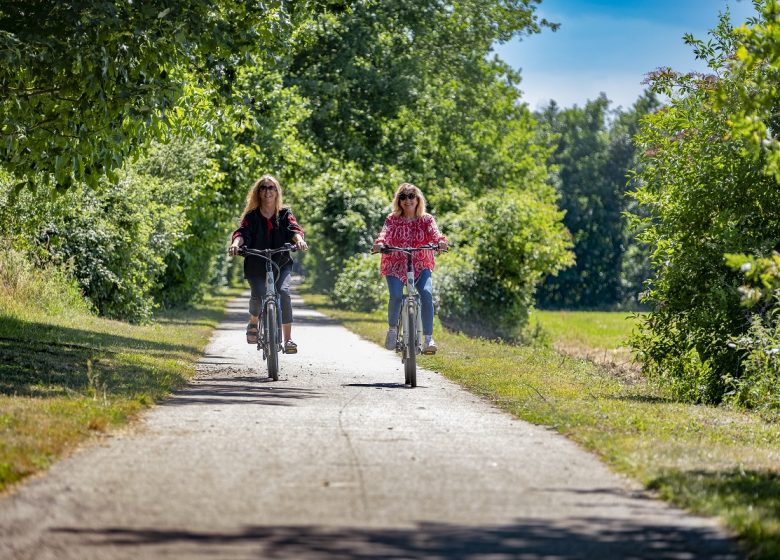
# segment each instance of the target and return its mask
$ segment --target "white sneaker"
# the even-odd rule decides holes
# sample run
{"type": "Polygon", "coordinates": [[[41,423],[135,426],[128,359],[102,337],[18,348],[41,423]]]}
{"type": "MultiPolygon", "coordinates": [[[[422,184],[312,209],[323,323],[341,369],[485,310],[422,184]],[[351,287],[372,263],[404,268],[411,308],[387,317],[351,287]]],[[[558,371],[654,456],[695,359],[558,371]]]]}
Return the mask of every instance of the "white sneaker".
{"type": "Polygon", "coordinates": [[[385,342],[385,348],[389,350],[395,350],[397,345],[397,329],[392,328],[387,331],[385,342]]]}
{"type": "Polygon", "coordinates": [[[426,355],[432,355],[437,353],[437,347],[435,342],[432,338],[426,338],[423,348],[422,353],[426,355]]]}

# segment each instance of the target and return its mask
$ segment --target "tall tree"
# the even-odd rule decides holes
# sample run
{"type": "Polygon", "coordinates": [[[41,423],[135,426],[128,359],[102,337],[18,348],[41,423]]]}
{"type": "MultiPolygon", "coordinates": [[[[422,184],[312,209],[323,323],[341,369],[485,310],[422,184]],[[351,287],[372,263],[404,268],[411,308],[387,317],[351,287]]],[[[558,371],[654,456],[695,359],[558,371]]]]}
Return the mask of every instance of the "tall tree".
{"type": "Polygon", "coordinates": [[[608,173],[610,144],[608,125],[609,101],[603,93],[598,99],[587,102],[584,108],[575,107],[561,110],[553,103],[540,114],[540,119],[559,136],[558,144],[550,162],[558,166],[559,191],[561,195],[560,207],[565,210],[564,223],[572,234],[576,259],[575,266],[549,278],[539,291],[538,304],[547,307],[592,307],[617,302],[620,291],[620,273],[622,252],[623,228],[621,218],[623,185],[608,173]]]}
{"type": "MultiPolygon", "coordinates": [[[[365,237],[344,236],[341,221],[323,212],[322,208],[345,208],[354,202],[363,218],[352,223],[374,224],[384,202],[367,204],[366,199],[383,200],[374,190],[377,184],[386,196],[400,179],[416,182],[424,189],[432,210],[440,214],[457,211],[474,198],[492,191],[528,190],[552,205],[556,194],[546,185],[547,171],[545,160],[550,151],[537,140],[534,122],[527,108],[522,104],[516,86],[519,76],[499,60],[487,60],[494,42],[537,31],[543,26],[555,26],[537,17],[535,0],[485,2],[480,0],[433,1],[391,0],[379,3],[357,2],[349,13],[324,15],[292,54],[285,82],[308,101],[309,116],[300,122],[301,135],[319,156],[325,181],[314,179],[298,186],[301,192],[316,189],[303,201],[320,234],[336,242],[326,261],[335,265],[321,268],[324,273],[357,251],[364,249],[365,237]],[[337,188],[319,191],[328,181],[337,188]],[[351,184],[359,176],[362,185],[351,184]],[[322,201],[312,207],[310,201],[322,201]]],[[[331,285],[333,278],[326,276],[319,285],[331,285]]]]}
{"type": "Polygon", "coordinates": [[[540,288],[537,297],[538,304],[545,307],[576,307],[595,308],[615,305],[623,301],[627,292],[634,292],[645,278],[638,278],[646,271],[641,258],[647,255],[636,248],[623,215],[632,202],[624,195],[634,187],[628,175],[634,165],[636,149],[632,141],[641,117],[657,108],[659,104],[653,93],[646,93],[627,111],[610,109],[610,102],[604,94],[584,106],[561,109],[553,102],[537,116],[556,138],[556,148],[550,161],[557,167],[556,184],[561,196],[560,205],[565,212],[564,223],[573,237],[576,265],[548,279],[540,288]],[[625,263],[626,250],[630,247],[631,263],[625,263]],[[632,276],[628,282],[624,275],[627,270],[632,276]]]}

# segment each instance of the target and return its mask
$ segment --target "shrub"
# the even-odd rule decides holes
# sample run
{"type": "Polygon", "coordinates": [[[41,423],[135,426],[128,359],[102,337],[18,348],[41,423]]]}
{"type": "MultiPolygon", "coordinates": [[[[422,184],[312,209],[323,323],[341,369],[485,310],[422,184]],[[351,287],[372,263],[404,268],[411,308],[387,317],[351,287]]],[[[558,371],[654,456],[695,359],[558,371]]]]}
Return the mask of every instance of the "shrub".
{"type": "Polygon", "coordinates": [[[748,153],[746,139],[734,135],[729,125],[729,111],[742,103],[742,96],[749,88],[745,79],[729,72],[729,56],[736,49],[733,33],[724,20],[714,34],[713,48],[707,49],[710,67],[719,71],[719,77],[677,74],[669,70],[654,75],[655,90],[672,96],[671,105],[644,119],[637,141],[641,149],[640,187],[635,194],[647,215],[639,218],[644,228],[641,238],[651,249],[653,275],[642,300],[652,307],[632,344],[638,350],[646,375],[669,387],[681,400],[719,403],[745,373],[744,354],[728,347],[728,343],[745,335],[752,325],[739,296],[740,273],[724,263],[724,253],[769,254],[780,237],[780,193],[774,178],[764,173],[764,159],[748,153]]]}
{"type": "Polygon", "coordinates": [[[444,324],[456,329],[491,338],[516,339],[528,322],[529,312],[533,305],[535,288],[545,275],[555,273],[572,262],[570,237],[561,223],[562,214],[552,202],[541,199],[531,192],[506,192],[488,194],[471,203],[453,219],[447,221],[443,228],[454,242],[454,251],[440,259],[440,270],[437,275],[437,297],[440,303],[439,314],[444,324]]]}
{"type": "Polygon", "coordinates": [[[135,165],[135,169],[140,177],[161,181],[166,187],[157,191],[157,202],[163,202],[172,208],[178,208],[177,219],[181,227],[179,234],[171,238],[172,244],[164,255],[164,268],[153,290],[153,296],[156,302],[166,306],[183,305],[200,298],[208,287],[224,281],[224,260],[220,261],[229,242],[227,232],[234,227],[231,204],[226,204],[225,195],[219,189],[224,188],[225,178],[218,168],[216,160],[212,157],[213,147],[203,140],[187,141],[175,137],[166,145],[154,143],[148,154],[135,165]]]}
{"type": "Polygon", "coordinates": [[[383,303],[387,302],[387,288],[380,274],[380,260],[377,255],[359,254],[349,258],[345,261],[343,270],[337,276],[332,293],[332,298],[334,302],[348,310],[361,311],[373,311],[381,307],[383,303]]]}
{"type": "Polygon", "coordinates": [[[727,345],[740,355],[742,371],[739,377],[727,378],[728,390],[726,396],[729,400],[742,406],[776,413],[780,412],[780,254],[774,252],[770,257],[761,258],[740,254],[726,254],[726,262],[728,266],[744,275],[745,283],[739,288],[742,304],[750,313],[750,326],[744,335],[735,338],[727,345]]]}
{"type": "Polygon", "coordinates": [[[51,265],[65,266],[78,282],[82,291],[100,314],[113,318],[144,321],[150,318],[155,305],[153,292],[165,267],[165,257],[182,233],[185,223],[181,205],[167,203],[167,191],[176,188],[176,184],[128,172],[117,184],[103,184],[100,191],[94,191],[82,185],[76,186],[61,194],[46,186],[40,186],[35,194],[25,190],[5,208],[2,234],[11,240],[12,246],[27,254],[35,265],[42,269],[51,265]]]}
{"type": "Polygon", "coordinates": [[[305,263],[314,263],[309,270],[313,278],[313,284],[316,289],[331,292],[339,272],[352,255],[368,252],[387,215],[391,196],[374,185],[381,184],[394,185],[390,178],[362,171],[352,164],[333,168],[317,177],[312,183],[301,190],[305,192],[305,197],[299,196],[301,212],[297,217],[304,227],[308,238],[312,240],[310,254],[306,256],[305,263]]]}

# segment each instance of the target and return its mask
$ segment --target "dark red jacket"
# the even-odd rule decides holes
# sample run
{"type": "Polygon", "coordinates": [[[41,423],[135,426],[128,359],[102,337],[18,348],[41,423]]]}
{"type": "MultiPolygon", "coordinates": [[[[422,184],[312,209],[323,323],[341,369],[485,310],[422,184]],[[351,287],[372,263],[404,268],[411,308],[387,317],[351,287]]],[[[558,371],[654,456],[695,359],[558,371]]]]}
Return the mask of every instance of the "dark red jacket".
{"type": "MultiPolygon", "coordinates": [[[[240,227],[232,233],[232,240],[241,235],[246,247],[256,249],[278,248],[287,243],[292,243],[294,234],[304,237],[304,232],[289,208],[282,208],[276,218],[266,219],[257,208],[247,214],[242,221],[240,227]]],[[[244,272],[247,277],[263,276],[265,272],[265,261],[259,257],[246,256],[244,264],[244,272]]],[[[281,267],[292,262],[289,253],[280,253],[273,256],[274,262],[281,267]]]]}

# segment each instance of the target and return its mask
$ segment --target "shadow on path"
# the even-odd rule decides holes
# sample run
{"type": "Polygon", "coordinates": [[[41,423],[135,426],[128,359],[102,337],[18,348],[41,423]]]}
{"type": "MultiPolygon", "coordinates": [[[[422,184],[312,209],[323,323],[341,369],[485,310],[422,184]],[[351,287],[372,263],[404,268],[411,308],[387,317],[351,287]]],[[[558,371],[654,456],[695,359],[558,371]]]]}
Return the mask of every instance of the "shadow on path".
{"type": "Polygon", "coordinates": [[[235,377],[203,378],[194,382],[183,389],[175,392],[160,406],[179,406],[197,404],[250,404],[284,406],[292,406],[299,400],[319,397],[320,393],[307,388],[293,387],[282,385],[267,378],[243,375],[235,377]]]}
{"type": "Polygon", "coordinates": [[[402,383],[396,383],[378,382],[376,383],[356,383],[344,384],[341,386],[348,387],[377,388],[380,389],[384,388],[395,389],[404,389],[408,387],[402,383]]]}
{"type": "Polygon", "coordinates": [[[666,526],[636,525],[621,519],[572,519],[564,525],[547,520],[519,520],[513,524],[496,526],[472,526],[422,522],[409,529],[338,528],[318,526],[250,526],[235,532],[141,529],[110,527],[100,529],[54,528],[54,532],[88,540],[93,547],[135,547],[140,558],[144,556],[144,547],[157,546],[198,545],[199,554],[228,557],[240,548],[246,549],[241,557],[274,558],[362,559],[441,558],[465,560],[523,558],[566,559],[696,559],[724,560],[738,557],[728,541],[706,530],[666,526]]]}

